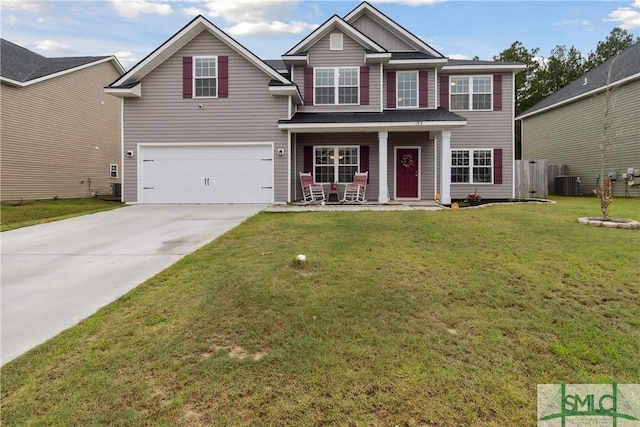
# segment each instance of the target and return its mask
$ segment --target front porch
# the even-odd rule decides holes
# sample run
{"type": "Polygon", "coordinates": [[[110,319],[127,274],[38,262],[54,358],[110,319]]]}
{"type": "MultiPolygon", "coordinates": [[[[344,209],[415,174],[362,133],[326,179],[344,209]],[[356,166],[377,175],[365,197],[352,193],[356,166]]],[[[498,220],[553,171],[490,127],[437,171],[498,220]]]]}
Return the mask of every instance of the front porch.
{"type": "Polygon", "coordinates": [[[287,130],[290,150],[289,185],[289,203],[294,203],[302,200],[299,172],[312,173],[315,183],[323,185],[327,191],[334,183],[340,189],[352,180],[355,172],[369,172],[366,195],[367,202],[379,204],[434,201],[437,194],[441,203],[447,204],[451,203],[450,182],[450,151],[452,130],[466,124],[466,119],[445,110],[426,110],[388,111],[380,113],[298,113],[290,120],[280,120],[279,129],[287,130]]]}
{"type": "Polygon", "coordinates": [[[367,202],[363,204],[350,204],[336,203],[314,204],[307,204],[296,202],[285,205],[279,204],[273,204],[264,209],[265,212],[283,213],[290,212],[348,212],[371,211],[414,211],[418,210],[425,211],[449,210],[449,208],[433,200],[420,200],[422,201],[404,202],[391,202],[382,204],[375,202],[367,202]]]}

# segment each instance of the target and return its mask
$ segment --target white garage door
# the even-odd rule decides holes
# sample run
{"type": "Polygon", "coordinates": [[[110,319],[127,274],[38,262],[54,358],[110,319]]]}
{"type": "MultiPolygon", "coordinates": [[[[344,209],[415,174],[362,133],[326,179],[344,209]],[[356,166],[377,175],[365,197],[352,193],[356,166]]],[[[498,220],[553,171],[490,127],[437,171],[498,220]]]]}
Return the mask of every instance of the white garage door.
{"type": "Polygon", "coordinates": [[[140,171],[139,171],[141,198],[141,203],[273,203],[273,150],[270,144],[262,145],[201,145],[141,146],[140,151],[140,171]]]}

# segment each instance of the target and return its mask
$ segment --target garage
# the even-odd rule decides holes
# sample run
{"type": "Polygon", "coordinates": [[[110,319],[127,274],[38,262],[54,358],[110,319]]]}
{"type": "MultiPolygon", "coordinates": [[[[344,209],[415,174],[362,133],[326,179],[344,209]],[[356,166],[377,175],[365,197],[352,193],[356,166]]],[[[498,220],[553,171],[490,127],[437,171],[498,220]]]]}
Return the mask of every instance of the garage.
{"type": "Polygon", "coordinates": [[[273,193],[273,144],[193,145],[178,144],[174,145],[163,145],[140,145],[139,150],[139,202],[144,203],[272,203],[274,198],[273,193]]]}

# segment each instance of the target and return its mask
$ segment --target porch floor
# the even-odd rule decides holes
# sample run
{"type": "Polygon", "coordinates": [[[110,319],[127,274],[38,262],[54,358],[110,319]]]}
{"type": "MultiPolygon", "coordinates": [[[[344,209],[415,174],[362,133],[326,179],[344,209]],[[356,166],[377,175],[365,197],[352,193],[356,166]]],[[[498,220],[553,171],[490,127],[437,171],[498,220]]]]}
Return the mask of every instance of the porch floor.
{"type": "Polygon", "coordinates": [[[265,212],[302,212],[333,211],[386,211],[419,210],[448,210],[449,208],[439,204],[435,201],[431,200],[420,201],[416,200],[403,202],[393,201],[386,204],[381,204],[374,202],[369,202],[362,204],[351,204],[327,203],[323,205],[317,203],[313,204],[305,204],[297,202],[290,204],[273,204],[264,209],[265,212]]]}

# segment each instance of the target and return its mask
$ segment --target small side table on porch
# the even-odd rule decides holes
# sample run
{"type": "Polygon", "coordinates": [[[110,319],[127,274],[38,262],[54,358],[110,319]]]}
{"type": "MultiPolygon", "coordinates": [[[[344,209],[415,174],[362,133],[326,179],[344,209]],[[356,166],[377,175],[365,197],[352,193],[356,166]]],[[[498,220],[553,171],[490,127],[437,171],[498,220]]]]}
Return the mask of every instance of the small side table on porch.
{"type": "Polygon", "coordinates": [[[329,188],[326,192],[327,203],[339,203],[340,201],[340,194],[338,189],[333,189],[329,188]],[[331,199],[334,195],[335,197],[335,201],[331,199]]]}

